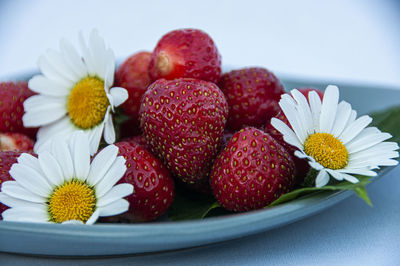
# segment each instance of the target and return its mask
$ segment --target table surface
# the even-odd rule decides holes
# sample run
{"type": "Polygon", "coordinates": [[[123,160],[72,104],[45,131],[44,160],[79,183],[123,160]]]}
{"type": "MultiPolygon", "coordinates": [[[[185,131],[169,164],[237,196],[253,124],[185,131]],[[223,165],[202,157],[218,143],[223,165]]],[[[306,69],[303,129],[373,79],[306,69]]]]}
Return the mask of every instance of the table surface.
{"type": "MultiPolygon", "coordinates": [[[[342,80],[369,82],[399,86],[400,82],[400,11],[400,5],[394,1],[344,1],[318,1],[314,0],[298,1],[201,1],[188,3],[181,1],[120,1],[99,1],[10,1],[0,0],[0,77],[34,68],[38,57],[48,48],[57,48],[59,38],[64,37],[76,41],[76,34],[80,30],[87,34],[91,28],[96,27],[120,59],[139,50],[151,50],[161,35],[173,29],[191,27],[203,29],[213,37],[223,57],[223,64],[238,66],[264,66],[278,73],[326,79],[327,81],[342,80]]],[[[148,255],[82,259],[66,259],[34,257],[0,253],[0,265],[17,265],[21,264],[38,265],[84,265],[137,264],[273,265],[400,265],[400,192],[400,166],[389,174],[368,187],[369,194],[374,204],[372,208],[354,196],[320,214],[274,230],[241,239],[208,246],[179,251],[148,255]]]]}

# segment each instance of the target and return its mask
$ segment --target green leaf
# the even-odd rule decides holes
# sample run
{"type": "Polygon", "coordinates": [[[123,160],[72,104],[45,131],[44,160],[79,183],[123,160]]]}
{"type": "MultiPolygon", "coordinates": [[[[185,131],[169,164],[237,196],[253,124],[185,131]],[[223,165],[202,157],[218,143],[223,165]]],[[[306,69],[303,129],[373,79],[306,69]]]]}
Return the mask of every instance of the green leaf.
{"type": "Polygon", "coordinates": [[[387,132],[389,133],[394,137],[388,141],[394,141],[400,144],[400,106],[397,106],[390,109],[383,111],[377,112],[370,115],[373,119],[372,126],[374,126],[381,130],[383,132],[387,132]]]}
{"type": "Polygon", "coordinates": [[[221,207],[212,196],[196,194],[194,193],[190,194],[178,189],[176,193],[174,201],[168,213],[168,218],[174,221],[186,220],[197,219],[202,219],[213,209],[221,207]]]}

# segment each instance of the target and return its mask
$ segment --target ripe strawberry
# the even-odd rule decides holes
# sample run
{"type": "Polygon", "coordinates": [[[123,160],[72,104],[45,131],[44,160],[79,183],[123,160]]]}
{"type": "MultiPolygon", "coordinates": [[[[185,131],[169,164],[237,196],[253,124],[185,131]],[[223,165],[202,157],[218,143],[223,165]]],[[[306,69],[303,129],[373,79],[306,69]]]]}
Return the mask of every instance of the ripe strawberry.
{"type": "Polygon", "coordinates": [[[294,173],[294,165],[291,158],[281,145],[276,142],[271,136],[255,128],[245,128],[236,133],[223,151],[218,156],[215,162],[211,173],[210,180],[214,195],[220,204],[226,209],[236,211],[244,211],[261,208],[267,205],[276,199],[282,194],[290,191],[293,185],[294,173]]]}
{"type": "Polygon", "coordinates": [[[119,183],[131,183],[134,187],[134,193],[125,198],[130,202],[129,210],[126,213],[105,219],[105,221],[123,221],[134,222],[139,221],[141,222],[154,220],[166,212],[172,204],[175,194],[174,183],[172,178],[164,165],[144,148],[132,142],[121,141],[115,144],[119,149],[119,155],[125,157],[127,169],[119,183]]]}
{"type": "Polygon", "coordinates": [[[25,151],[32,152],[33,150],[34,142],[30,138],[25,135],[20,133],[15,133],[9,132],[7,133],[0,133],[0,151],[25,151]]]}
{"type": "Polygon", "coordinates": [[[213,41],[207,33],[196,29],[182,29],[170,32],[162,37],[157,44],[152,54],[149,69],[150,76],[154,80],[162,78],[168,79],[183,78],[194,78],[213,82],[215,83],[219,80],[221,72],[221,57],[213,41]]]}
{"type": "Polygon", "coordinates": [[[284,92],[283,86],[277,77],[266,69],[262,68],[246,68],[238,70],[234,70],[223,75],[219,81],[218,85],[225,94],[229,107],[229,116],[227,126],[229,128],[238,130],[246,126],[251,126],[258,127],[262,126],[273,116],[279,111],[279,107],[277,103],[284,92]]]}
{"type": "Polygon", "coordinates": [[[149,150],[151,150],[150,149],[147,144],[145,137],[142,135],[138,135],[136,136],[130,137],[123,140],[123,141],[128,142],[130,142],[140,146],[149,150]]]}
{"type": "Polygon", "coordinates": [[[196,183],[203,179],[207,179],[214,159],[218,151],[227,118],[228,110],[227,104],[223,94],[215,84],[200,80],[183,78],[170,81],[164,79],[154,82],[144,94],[140,111],[140,123],[143,133],[153,153],[160,157],[174,176],[186,183],[196,183]]]}
{"type": "Polygon", "coordinates": [[[133,119],[132,123],[138,127],[139,124],[138,119],[138,113],[139,111],[141,98],[144,93],[149,85],[151,84],[151,80],[148,71],[151,53],[149,52],[138,52],[127,59],[121,64],[116,72],[116,85],[127,89],[129,97],[127,101],[123,103],[122,107],[125,113],[133,119]]]}
{"type": "MultiPolygon", "coordinates": [[[[11,167],[14,163],[17,163],[17,159],[21,154],[23,152],[13,151],[0,151],[0,189],[1,187],[3,182],[8,181],[10,181],[15,180],[10,176],[9,172],[11,167]]],[[[0,202],[0,214],[7,209],[8,209],[8,207],[0,202]]],[[[0,220],[2,220],[1,214],[0,216],[0,220]]]]}
{"type": "Polygon", "coordinates": [[[29,90],[27,82],[0,82],[0,132],[16,132],[25,134],[32,138],[35,138],[38,129],[30,128],[26,128],[23,126],[22,117],[24,113],[23,103],[26,99],[35,93],[29,90]]]}
{"type": "MultiPolygon", "coordinates": [[[[283,136],[283,135],[272,126],[270,122],[269,122],[264,126],[264,131],[270,135],[281,145],[282,145],[292,158],[294,162],[295,166],[295,179],[294,184],[296,185],[300,185],[304,180],[310,169],[308,162],[309,161],[305,159],[301,159],[294,155],[294,152],[298,149],[284,141],[283,136]]],[[[286,117],[281,110],[275,117],[279,119],[285,123],[290,127],[290,124],[286,117]]]]}

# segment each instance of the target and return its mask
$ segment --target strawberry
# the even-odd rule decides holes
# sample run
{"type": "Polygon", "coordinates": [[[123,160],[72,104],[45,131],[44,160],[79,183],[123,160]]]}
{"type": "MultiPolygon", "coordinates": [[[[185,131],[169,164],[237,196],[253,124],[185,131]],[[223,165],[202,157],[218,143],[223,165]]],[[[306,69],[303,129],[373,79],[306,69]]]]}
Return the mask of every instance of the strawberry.
{"type": "Polygon", "coordinates": [[[277,77],[272,73],[266,69],[262,68],[246,68],[238,70],[234,70],[223,75],[219,81],[218,85],[225,94],[229,107],[229,116],[227,124],[227,127],[231,129],[238,130],[246,126],[251,126],[258,127],[262,126],[273,116],[279,111],[279,107],[277,103],[284,92],[283,86],[277,77]]]}
{"type": "Polygon", "coordinates": [[[278,142],[269,135],[255,128],[245,128],[236,133],[223,151],[218,156],[215,162],[211,173],[210,180],[214,195],[219,203],[228,210],[232,210],[237,212],[258,209],[264,207],[276,199],[282,194],[290,191],[293,185],[294,173],[294,165],[290,156],[278,142]]]}
{"type": "Polygon", "coordinates": [[[118,183],[131,183],[134,187],[134,193],[126,198],[130,202],[129,210],[125,213],[105,219],[105,221],[116,221],[141,222],[155,220],[166,212],[172,204],[175,194],[174,183],[172,178],[164,165],[144,148],[132,142],[121,141],[115,144],[119,149],[119,155],[125,157],[127,169],[124,175],[118,183]]]}
{"type": "Polygon", "coordinates": [[[144,93],[149,85],[151,84],[151,80],[148,71],[151,53],[149,52],[138,52],[127,59],[121,64],[116,72],[116,86],[125,88],[128,92],[129,97],[127,101],[123,103],[122,107],[125,113],[132,118],[132,123],[137,127],[139,126],[138,117],[138,113],[139,111],[141,98],[144,93]]]}
{"type": "Polygon", "coordinates": [[[26,151],[31,152],[33,151],[34,141],[25,135],[20,133],[15,133],[10,132],[6,133],[0,133],[0,151],[26,151]]]}
{"type": "Polygon", "coordinates": [[[130,137],[123,140],[124,141],[133,143],[149,150],[150,150],[150,149],[147,144],[145,137],[142,135],[138,135],[136,136],[130,137]]]}
{"type": "MultiPolygon", "coordinates": [[[[294,162],[295,166],[295,182],[294,180],[295,185],[300,185],[304,180],[310,169],[310,167],[307,159],[301,159],[294,155],[294,152],[298,149],[284,141],[283,136],[280,132],[275,129],[270,123],[265,124],[264,131],[270,135],[281,145],[282,145],[292,158],[294,162]]],[[[290,124],[286,117],[281,110],[275,117],[279,119],[285,123],[290,127],[290,124]]]]}
{"type": "MultiPolygon", "coordinates": [[[[23,152],[13,151],[0,151],[0,188],[2,184],[2,183],[6,181],[10,181],[15,180],[10,176],[9,172],[11,167],[14,163],[17,163],[17,159],[21,154],[23,152]]],[[[8,209],[8,207],[0,202],[0,214],[7,209],[8,209]]],[[[2,220],[1,214],[0,216],[0,220],[2,220]]]]}
{"type": "Polygon", "coordinates": [[[25,134],[32,138],[35,138],[38,129],[30,128],[25,128],[23,125],[22,118],[24,111],[23,102],[35,93],[29,90],[27,82],[0,82],[0,132],[16,132],[25,134]]]}
{"type": "Polygon", "coordinates": [[[227,104],[223,94],[215,84],[201,80],[181,78],[183,79],[169,80],[161,79],[152,84],[143,96],[140,112],[140,125],[148,144],[151,148],[153,153],[162,159],[173,175],[186,183],[196,183],[208,178],[212,163],[218,151],[227,118],[228,110],[227,104]]]}
{"type": "Polygon", "coordinates": [[[168,79],[183,78],[194,78],[213,82],[215,83],[219,80],[221,72],[221,57],[213,41],[207,33],[196,29],[182,29],[170,32],[162,37],[157,44],[152,54],[149,69],[150,76],[154,80],[162,78],[168,79]]]}

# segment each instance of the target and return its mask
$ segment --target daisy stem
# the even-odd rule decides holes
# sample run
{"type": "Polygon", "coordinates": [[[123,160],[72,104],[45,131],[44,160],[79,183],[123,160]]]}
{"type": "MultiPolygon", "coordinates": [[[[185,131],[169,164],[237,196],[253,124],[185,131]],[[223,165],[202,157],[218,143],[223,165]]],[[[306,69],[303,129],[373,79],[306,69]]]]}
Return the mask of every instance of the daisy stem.
{"type": "Polygon", "coordinates": [[[318,171],[312,168],[311,168],[308,173],[304,180],[304,182],[302,184],[303,187],[313,187],[315,183],[315,180],[318,174],[318,171]]]}

